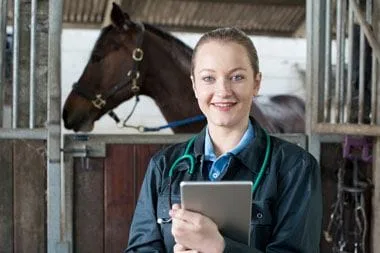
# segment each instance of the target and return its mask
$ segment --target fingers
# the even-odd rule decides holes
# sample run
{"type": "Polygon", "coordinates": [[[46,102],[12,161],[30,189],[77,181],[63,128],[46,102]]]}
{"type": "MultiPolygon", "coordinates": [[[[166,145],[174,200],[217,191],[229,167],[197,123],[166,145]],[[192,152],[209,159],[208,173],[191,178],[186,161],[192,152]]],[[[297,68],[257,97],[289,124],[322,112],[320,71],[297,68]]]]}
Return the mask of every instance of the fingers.
{"type": "Polygon", "coordinates": [[[190,232],[194,230],[194,226],[186,221],[174,218],[172,220],[172,226],[171,231],[172,235],[176,238],[186,238],[186,235],[190,232]]]}
{"type": "Polygon", "coordinates": [[[188,249],[182,245],[180,244],[175,244],[174,249],[173,247],[174,253],[198,253],[198,251],[196,250],[192,250],[188,249]]]}
{"type": "Polygon", "coordinates": [[[173,204],[172,206],[172,210],[173,209],[177,210],[181,208],[181,205],[179,204],[173,204]]]}
{"type": "Polygon", "coordinates": [[[187,250],[187,248],[180,244],[175,244],[173,250],[174,248],[174,252],[182,252],[186,250],[187,250]]]}
{"type": "Polygon", "coordinates": [[[173,218],[193,223],[194,225],[201,224],[204,220],[205,216],[201,215],[202,214],[197,213],[182,209],[180,207],[178,204],[174,204],[169,212],[169,215],[173,218]]]}

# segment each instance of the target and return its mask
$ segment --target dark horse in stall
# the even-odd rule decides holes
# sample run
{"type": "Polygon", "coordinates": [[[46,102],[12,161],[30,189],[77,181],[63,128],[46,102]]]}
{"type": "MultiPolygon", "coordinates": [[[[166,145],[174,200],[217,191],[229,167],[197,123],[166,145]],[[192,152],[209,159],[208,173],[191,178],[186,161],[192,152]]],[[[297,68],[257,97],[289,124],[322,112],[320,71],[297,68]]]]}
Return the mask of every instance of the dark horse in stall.
{"type": "MultiPolygon", "coordinates": [[[[112,24],[103,29],[94,47],[89,61],[80,79],[74,86],[65,103],[63,111],[63,117],[65,128],[77,131],[91,131],[96,120],[123,102],[140,94],[149,96],[154,100],[168,122],[181,120],[201,114],[194,95],[190,78],[190,65],[192,53],[192,49],[173,36],[148,24],[141,24],[131,21],[128,15],[122,11],[118,5],[114,4],[111,13],[112,24]]],[[[305,106],[304,101],[297,97],[289,95],[280,95],[268,97],[261,96],[253,99],[251,114],[269,133],[304,133],[305,121],[305,106]]],[[[174,133],[198,132],[204,125],[205,121],[173,128],[174,133]]]]}

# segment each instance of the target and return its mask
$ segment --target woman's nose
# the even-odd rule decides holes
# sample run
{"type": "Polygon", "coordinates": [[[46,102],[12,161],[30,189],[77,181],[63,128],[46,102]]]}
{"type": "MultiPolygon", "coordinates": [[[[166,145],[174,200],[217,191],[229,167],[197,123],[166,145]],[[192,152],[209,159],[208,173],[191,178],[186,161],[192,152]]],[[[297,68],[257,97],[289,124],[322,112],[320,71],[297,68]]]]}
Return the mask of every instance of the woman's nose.
{"type": "Polygon", "coordinates": [[[223,79],[219,79],[216,86],[216,90],[215,93],[219,95],[230,95],[232,92],[231,88],[231,84],[230,84],[229,80],[223,79]]]}

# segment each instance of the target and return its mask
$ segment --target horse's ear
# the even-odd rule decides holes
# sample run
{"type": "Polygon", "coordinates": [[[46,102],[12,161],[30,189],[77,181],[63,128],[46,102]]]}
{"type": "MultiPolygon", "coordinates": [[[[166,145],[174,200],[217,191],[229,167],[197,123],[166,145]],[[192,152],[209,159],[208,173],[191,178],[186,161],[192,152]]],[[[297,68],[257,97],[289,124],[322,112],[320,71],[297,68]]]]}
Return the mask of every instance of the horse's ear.
{"type": "Polygon", "coordinates": [[[113,6],[111,12],[111,20],[114,26],[119,27],[117,28],[125,29],[125,25],[128,25],[130,22],[130,18],[128,14],[123,12],[119,5],[113,2],[113,6]]]}

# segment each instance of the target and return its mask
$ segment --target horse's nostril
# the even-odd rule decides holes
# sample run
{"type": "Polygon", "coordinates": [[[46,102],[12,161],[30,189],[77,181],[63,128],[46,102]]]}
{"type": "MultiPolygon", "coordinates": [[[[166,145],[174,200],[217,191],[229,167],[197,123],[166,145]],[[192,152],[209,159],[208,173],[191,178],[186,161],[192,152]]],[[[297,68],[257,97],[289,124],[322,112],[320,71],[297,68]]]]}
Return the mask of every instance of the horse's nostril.
{"type": "Polygon", "coordinates": [[[67,117],[67,110],[65,109],[63,109],[62,116],[63,120],[66,121],[67,117]]]}
{"type": "Polygon", "coordinates": [[[72,127],[70,123],[69,121],[68,123],[68,112],[65,108],[64,110],[63,108],[62,117],[64,123],[64,127],[67,129],[71,129],[72,127]]]}

